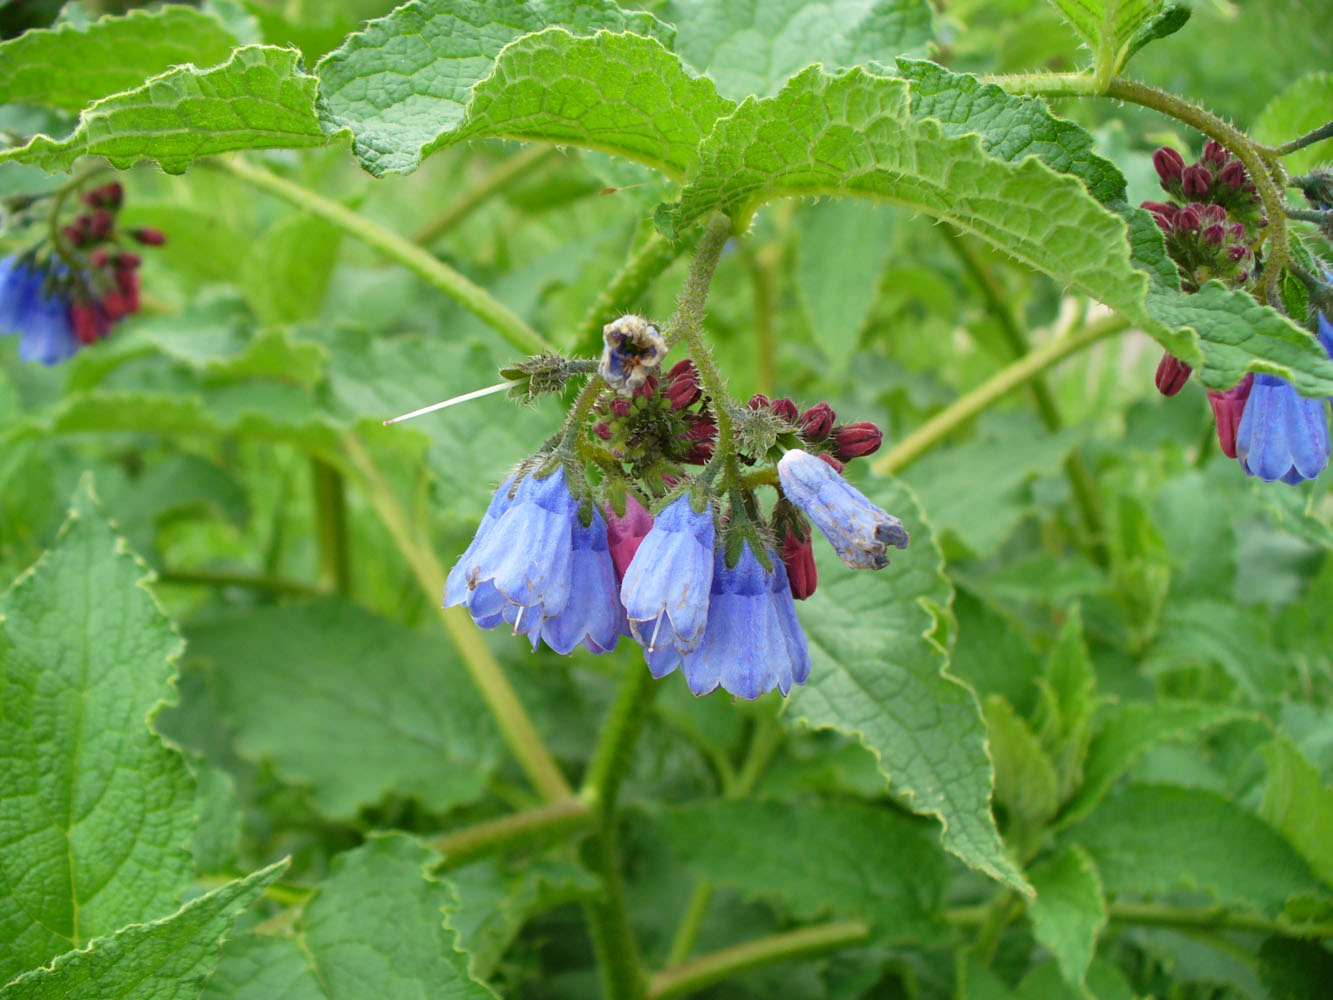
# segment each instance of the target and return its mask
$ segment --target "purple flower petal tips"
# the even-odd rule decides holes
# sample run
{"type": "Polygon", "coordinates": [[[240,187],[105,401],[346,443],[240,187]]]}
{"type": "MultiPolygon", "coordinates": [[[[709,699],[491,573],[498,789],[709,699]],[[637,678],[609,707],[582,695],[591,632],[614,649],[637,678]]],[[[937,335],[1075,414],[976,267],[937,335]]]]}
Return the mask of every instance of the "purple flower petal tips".
{"type": "Polygon", "coordinates": [[[1256,374],[1236,435],[1236,454],[1245,472],[1268,482],[1279,480],[1292,484],[1317,477],[1327,464],[1330,453],[1330,441],[1324,399],[1302,397],[1286,380],[1267,374],[1256,374]]]}
{"type": "Polygon", "coordinates": [[[809,672],[809,656],[803,632],[795,618],[794,605],[782,565],[775,552],[769,554],[774,570],[766,572],[746,541],[735,567],[727,568],[724,549],[716,552],[706,628],[698,647],[682,657],[682,669],[691,691],[700,696],[719,687],[738,697],[751,701],[776,688],[786,695],[794,683],[803,683],[809,672]]]}
{"type": "Polygon", "coordinates": [[[787,451],[778,464],[779,479],[784,493],[823,533],[844,563],[853,568],[879,569],[889,564],[887,547],[905,548],[910,539],[901,521],[876,506],[818,457],[798,449],[787,451]]]}
{"type": "Polygon", "coordinates": [[[715,529],[711,510],[695,513],[688,494],[684,494],[658,515],[627,568],[619,593],[633,634],[649,654],[673,647],[677,654],[692,650],[701,637],[706,623],[714,565],[715,529]]]}

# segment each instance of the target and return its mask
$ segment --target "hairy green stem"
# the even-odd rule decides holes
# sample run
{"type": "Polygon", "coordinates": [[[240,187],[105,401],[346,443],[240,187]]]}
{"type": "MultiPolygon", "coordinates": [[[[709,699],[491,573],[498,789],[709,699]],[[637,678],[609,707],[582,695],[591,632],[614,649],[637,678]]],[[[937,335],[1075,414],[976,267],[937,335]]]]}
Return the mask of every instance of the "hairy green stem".
{"type": "Polygon", "coordinates": [[[776,309],[776,298],[772,255],[764,251],[747,252],[744,257],[749,272],[754,303],[753,320],[754,324],[756,363],[755,367],[757,392],[770,396],[775,392],[776,376],[774,329],[774,317],[776,309]]]}
{"type": "Polygon", "coordinates": [[[324,589],[303,581],[279,578],[266,575],[242,572],[202,570],[164,569],[157,573],[157,580],[162,583],[188,585],[227,587],[232,586],[246,589],[304,596],[317,596],[326,593],[324,589]]]}
{"type": "Polygon", "coordinates": [[[518,812],[475,824],[437,837],[430,845],[445,857],[437,870],[446,870],[458,867],[484,856],[519,847],[543,845],[570,834],[580,832],[594,825],[594,814],[581,798],[573,797],[565,800],[518,812]]]}
{"type": "Polygon", "coordinates": [[[713,899],[715,890],[711,880],[701,878],[696,883],[673,937],[665,963],[667,968],[678,965],[686,960],[695,946],[704,918],[713,899]]]}
{"type": "MultiPolygon", "coordinates": [[[[487,705],[511,751],[538,793],[549,803],[564,802],[574,793],[497,662],[465,610],[458,606],[438,609],[441,621],[456,646],[460,658],[487,705]]],[[[427,595],[437,607],[447,575],[428,540],[420,537],[359,439],[352,432],[343,436],[345,454],[380,519],[427,595]]]]}
{"type": "MultiPolygon", "coordinates": [[[[999,326],[1006,343],[1015,359],[1021,358],[1030,352],[1030,343],[1023,327],[994,275],[986,268],[975,247],[952,226],[943,225],[940,230],[972,279],[981,291],[988,310],[999,326]]],[[[1090,544],[1091,554],[1098,565],[1105,567],[1110,563],[1106,544],[1107,532],[1095,481],[1080,452],[1072,451],[1063,464],[1090,544]]],[[[1037,410],[1047,429],[1053,432],[1063,427],[1063,419],[1057,402],[1043,376],[1035,375],[1028,383],[1037,410]]]]}
{"type": "Polygon", "coordinates": [[[842,920],[762,938],[695,958],[656,973],[649,980],[647,997],[651,1000],[688,994],[764,965],[822,954],[863,943],[870,937],[870,927],[860,920],[842,920]]]}
{"type": "Polygon", "coordinates": [[[1298,151],[1316,143],[1333,137],[1333,120],[1326,124],[1272,150],[1272,154],[1276,157],[1285,156],[1298,151]]]}
{"type": "Polygon", "coordinates": [[[654,232],[615,276],[598,297],[580,324],[571,347],[571,354],[598,354],[601,349],[602,328],[638,301],[652,282],[688,247],[688,242],[673,243],[654,232]]]}
{"type": "MultiPolygon", "coordinates": [[[[1108,920],[1115,923],[1169,927],[1181,929],[1204,929],[1271,934],[1309,940],[1333,937],[1333,923],[1296,923],[1283,918],[1274,919],[1229,911],[1224,906],[1189,907],[1157,903],[1112,902],[1107,907],[1108,920]]],[[[946,914],[946,920],[953,926],[964,929],[983,925],[992,909],[987,904],[951,908],[946,914]]]]}
{"type": "Polygon", "coordinates": [[[310,458],[312,488],[315,504],[316,536],[320,583],[343,596],[349,596],[351,589],[350,549],[349,544],[344,480],[340,472],[320,458],[310,458]]]}
{"type": "Polygon", "coordinates": [[[539,168],[559,155],[554,146],[532,145],[524,148],[495,165],[479,182],[456,197],[433,219],[424,225],[413,237],[414,242],[428,247],[487,201],[510,186],[520,177],[539,168]]]}
{"type": "Polygon", "coordinates": [[[643,994],[645,979],[638,947],[630,927],[618,846],[616,807],[620,788],[632,758],[632,751],[648,715],[650,704],[660,687],[642,663],[633,660],[625,669],[619,689],[602,729],[579,796],[597,818],[597,830],[588,842],[583,856],[602,878],[604,895],[585,904],[585,911],[595,948],[605,996],[610,1000],[638,1000],[643,994]]]}
{"type": "Polygon", "coordinates": [[[520,317],[488,292],[411,241],[366,218],[336,201],[239,158],[204,161],[256,188],[274,195],[328,222],[398,263],[478,317],[511,344],[526,353],[554,352],[555,348],[520,317]]]}
{"type": "Polygon", "coordinates": [[[1018,361],[1008,366],[936,414],[875,461],[873,468],[879,474],[896,473],[936,445],[959,427],[1011,391],[1065,358],[1127,328],[1129,323],[1118,316],[1114,316],[1038,347],[1018,361]]]}

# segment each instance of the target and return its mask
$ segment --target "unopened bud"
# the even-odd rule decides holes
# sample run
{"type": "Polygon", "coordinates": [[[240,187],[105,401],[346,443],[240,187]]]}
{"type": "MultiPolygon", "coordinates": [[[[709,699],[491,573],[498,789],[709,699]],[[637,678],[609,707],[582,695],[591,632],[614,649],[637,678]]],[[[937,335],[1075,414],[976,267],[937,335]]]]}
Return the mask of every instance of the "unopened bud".
{"type": "Polygon", "coordinates": [[[842,474],[845,469],[844,463],[840,461],[832,455],[825,452],[817,452],[817,457],[831,467],[837,473],[842,474]]]}
{"type": "Polygon", "coordinates": [[[115,272],[116,281],[120,291],[124,294],[127,308],[127,314],[132,314],[138,312],[140,305],[140,284],[138,272],[132,269],[118,268],[115,272]]]}
{"type": "Polygon", "coordinates": [[[799,411],[794,402],[789,398],[785,397],[772,401],[770,407],[771,411],[788,423],[795,423],[798,419],[799,415],[799,411]]]}
{"type": "Polygon", "coordinates": [[[1228,150],[1219,143],[1212,139],[1208,139],[1204,146],[1203,155],[1203,159],[1212,163],[1219,167],[1224,166],[1230,159],[1230,154],[1228,150]]]}
{"type": "Polygon", "coordinates": [[[1204,198],[1212,188],[1213,176],[1206,166],[1202,164],[1196,164],[1185,168],[1182,179],[1182,189],[1185,195],[1191,198],[1204,198]]]}
{"type": "Polygon", "coordinates": [[[1225,208],[1217,204],[1211,204],[1206,206],[1203,212],[1203,222],[1213,224],[1221,224],[1226,222],[1228,217],[1225,208]]]}
{"type": "Polygon", "coordinates": [[[768,397],[761,393],[757,393],[750,398],[746,404],[748,409],[757,410],[764,409],[770,407],[770,401],[768,397]]]}
{"type": "Polygon", "coordinates": [[[835,457],[844,462],[871,454],[878,450],[882,441],[882,431],[872,422],[858,422],[836,429],[832,435],[835,457]]]}
{"type": "Polygon", "coordinates": [[[1223,392],[1209,391],[1208,397],[1215,419],[1219,443],[1222,451],[1229,458],[1236,458],[1236,437],[1246,403],[1252,387],[1254,375],[1250,373],[1236,386],[1223,392]]]}
{"type": "Polygon", "coordinates": [[[159,246],[164,245],[166,241],[166,236],[159,229],[148,227],[141,227],[131,231],[131,236],[142,245],[159,246]]]}
{"type": "Polygon", "coordinates": [[[1202,238],[1209,244],[1215,246],[1219,246],[1224,242],[1225,232],[1224,227],[1220,225],[1215,224],[1205,227],[1202,231],[1202,238]]]}
{"type": "Polygon", "coordinates": [[[830,433],[836,416],[834,412],[827,403],[821,402],[805,411],[800,417],[800,424],[801,434],[807,442],[817,442],[825,440],[830,433]]]}
{"type": "Polygon", "coordinates": [[[89,230],[93,238],[98,241],[105,240],[110,234],[114,225],[114,218],[110,211],[104,208],[97,208],[91,215],[89,230]]]}
{"type": "Polygon", "coordinates": [[[1196,232],[1201,228],[1202,218],[1202,206],[1197,203],[1191,203],[1178,211],[1175,221],[1176,227],[1183,232],[1196,232]]]}
{"type": "Polygon", "coordinates": [[[798,538],[794,530],[788,526],[782,542],[782,560],[786,569],[789,584],[793,597],[798,600],[805,600],[815,592],[817,585],[817,569],[814,558],[811,532],[807,522],[804,539],[798,538]]]}
{"type": "Polygon", "coordinates": [[[1233,244],[1228,248],[1227,253],[1230,260],[1234,262],[1239,262],[1247,258],[1250,254],[1249,248],[1243,245],[1237,244],[1233,244]]]}
{"type": "Polygon", "coordinates": [[[593,427],[593,431],[595,435],[603,441],[608,440],[612,437],[612,432],[609,424],[605,421],[596,423],[593,427]]]}
{"type": "Polygon", "coordinates": [[[697,371],[691,360],[685,359],[676,365],[668,372],[666,386],[663,394],[669,400],[672,410],[683,410],[692,405],[701,397],[702,393],[697,371]]]}
{"type": "Polygon", "coordinates": [[[1233,160],[1225,165],[1220,171],[1219,180],[1235,191],[1240,191],[1249,178],[1241,161],[1233,160]]]}
{"type": "Polygon", "coordinates": [[[1192,372],[1192,367],[1168,353],[1164,353],[1156,371],[1155,382],[1158,390],[1162,395],[1170,397],[1179,393],[1188,380],[1192,372]]]}
{"type": "Polygon", "coordinates": [[[96,269],[106,267],[110,261],[109,253],[103,248],[97,248],[92,251],[89,256],[89,262],[90,266],[96,269]]]}
{"type": "Polygon", "coordinates": [[[77,339],[85,345],[94,343],[107,333],[110,324],[101,310],[94,302],[76,301],[69,306],[69,317],[77,339]]]}
{"type": "Polygon", "coordinates": [[[132,270],[140,266],[142,259],[139,255],[132,252],[122,252],[117,255],[115,262],[116,266],[121,269],[132,270]]]}
{"type": "Polygon", "coordinates": [[[1159,176],[1162,186],[1168,191],[1174,193],[1174,187],[1180,184],[1185,166],[1181,154],[1169,147],[1160,147],[1153,155],[1153,164],[1159,176]]]}

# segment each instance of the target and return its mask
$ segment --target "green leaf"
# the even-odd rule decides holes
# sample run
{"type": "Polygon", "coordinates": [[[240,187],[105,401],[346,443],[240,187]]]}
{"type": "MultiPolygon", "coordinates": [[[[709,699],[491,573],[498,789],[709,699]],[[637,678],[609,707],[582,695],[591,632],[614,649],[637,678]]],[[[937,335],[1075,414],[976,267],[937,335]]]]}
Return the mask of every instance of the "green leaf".
{"type": "Polygon", "coordinates": [[[331,873],[295,923],[293,934],[276,937],[254,933],[231,938],[224,947],[222,960],[204,990],[203,1000],[358,1000],[368,997],[430,997],[434,1000],[494,1000],[496,994],[469,975],[466,955],[457,949],[455,933],[446,927],[443,913],[456,909],[457,901],[451,885],[426,875],[426,870],[438,858],[405,834],[372,835],[364,844],[335,858],[331,873]]]}
{"type": "Polygon", "coordinates": [[[479,797],[499,762],[500,740],[489,715],[454,654],[435,634],[412,632],[351,605],[330,598],[306,604],[264,608],[210,621],[189,632],[191,654],[210,664],[210,683],[223,715],[235,733],[238,751],[250,759],[268,759],[282,780],[309,786],[315,807],[333,818],[352,819],[360,807],[376,804],[388,793],[417,797],[429,811],[443,811],[479,797]]]}
{"type": "Polygon", "coordinates": [[[873,753],[895,792],[914,810],[940,819],[944,846],[970,865],[1026,893],[1028,886],[1004,851],[990,811],[992,769],[985,745],[985,729],[972,691],[946,672],[947,652],[932,638],[953,592],[942,570],[942,557],[916,502],[899,482],[876,479],[867,485],[870,499],[901,518],[914,540],[890,567],[873,574],[852,572],[829,558],[821,545],[820,588],[800,609],[813,663],[809,684],[792,692],[788,717],[818,728],[831,728],[857,737],[873,753]]]}
{"type": "Polygon", "coordinates": [[[1277,831],[1229,799],[1210,791],[1164,785],[1131,785],[1107,798],[1087,819],[1067,831],[1069,840],[1081,844],[1093,859],[1109,893],[1164,894],[1185,889],[1203,891],[1222,904],[1250,907],[1272,918],[1279,914],[1290,896],[1318,891],[1319,885],[1306,863],[1277,831]],[[1201,849],[1200,837],[1206,833],[1209,848],[1201,849]]]}
{"type": "Polygon", "coordinates": [[[473,0],[412,0],[388,15],[372,22],[320,61],[315,70],[320,79],[320,118],[330,135],[346,128],[353,134],[355,155],[366,170],[375,175],[410,172],[462,123],[473,87],[492,73],[494,61],[504,47],[516,38],[557,24],[581,35],[603,29],[644,34],[670,44],[674,32],[648,13],[623,11],[609,0],[578,4],[569,0],[500,0],[484,3],[473,0]]]}
{"type": "Polygon", "coordinates": [[[0,160],[36,165],[49,172],[68,171],[80,155],[102,156],[120,170],[147,159],[156,160],[166,173],[180,174],[197,159],[237,150],[272,148],[306,148],[330,142],[314,113],[316,79],[302,72],[297,51],[258,45],[238,48],[226,62],[205,71],[192,66],[178,67],[152,79],[137,88],[99,100],[81,113],[76,130],[60,141],[40,134],[18,149],[0,151],[0,160]]]}
{"type": "Polygon", "coordinates": [[[1143,23],[1129,43],[1121,60],[1121,67],[1127,64],[1139,50],[1154,41],[1168,37],[1181,29],[1190,19],[1192,12],[1190,7],[1169,3],[1156,16],[1143,23]]]}
{"type": "Polygon", "coordinates": [[[1081,781],[1083,763],[1087,753],[1092,731],[1092,717],[1097,704],[1095,696],[1096,676],[1083,636],[1081,611],[1076,604],[1070,611],[1055,644],[1048,654],[1043,674],[1037,681],[1039,692],[1036,731],[1054,766],[1058,799],[1063,803],[1081,781]]]}
{"type": "Polygon", "coordinates": [[[240,278],[240,287],[257,318],[264,323],[278,325],[316,317],[319,313],[337,260],[342,231],[322,218],[294,212],[274,224],[254,243],[244,263],[240,278]]]}
{"type": "Polygon", "coordinates": [[[735,105],[718,97],[710,80],[688,76],[677,57],[656,40],[638,35],[601,32],[590,38],[577,37],[563,28],[555,27],[515,40],[498,55],[493,73],[474,87],[463,126],[431,142],[422,155],[447,144],[480,137],[532,140],[575,145],[629,158],[679,180],[695,162],[698,147],[719,117],[731,111],[735,105]]]}
{"type": "Polygon", "coordinates": [[[995,801],[1006,809],[1012,825],[1022,830],[1024,836],[1042,827],[1056,812],[1059,806],[1057,779],[1053,763],[1034,733],[1003,697],[991,694],[984,702],[983,710],[995,775],[995,801]]]}
{"type": "Polygon", "coordinates": [[[1322,784],[1318,773],[1285,735],[1261,748],[1267,768],[1267,782],[1259,812],[1260,816],[1284,834],[1326,884],[1333,886],[1333,806],[1333,790],[1322,784]]]}
{"type": "Polygon", "coordinates": [[[1164,0],[1050,0],[1093,54],[1098,79],[1104,82],[1120,71],[1131,54],[1151,39],[1152,32],[1160,29],[1164,0]]]}
{"type": "Polygon", "coordinates": [[[879,294],[879,286],[893,246],[896,213],[881,208],[873,209],[847,201],[828,201],[809,207],[798,218],[799,238],[795,288],[817,345],[829,360],[829,375],[838,375],[845,371],[879,294]]]}
{"type": "Polygon", "coordinates": [[[67,23],[49,30],[30,30],[0,45],[0,62],[7,70],[0,82],[0,103],[27,103],[67,111],[79,111],[93,100],[141,85],[145,79],[185,62],[207,67],[226,60],[238,40],[215,18],[186,6],[170,6],[154,10],[138,9],[119,17],[107,16],[83,27],[67,23]]]}
{"type": "Polygon", "coordinates": [[[149,728],[148,720],[168,695],[182,641],[144,585],[148,570],[122,543],[99,511],[86,479],[76,494],[58,541],[0,600],[0,746],[5,760],[0,772],[0,982],[130,923],[155,919],[172,912],[193,868],[187,851],[196,821],[195,784],[184,761],[149,728]]]}
{"type": "MultiPolygon", "coordinates": [[[[1333,72],[1317,71],[1296,80],[1270,101],[1254,124],[1252,133],[1255,140],[1273,146],[1278,146],[1304,135],[1327,123],[1333,103],[1333,72]]],[[[1301,174],[1322,163],[1326,163],[1330,156],[1330,143],[1326,140],[1283,157],[1283,166],[1290,174],[1301,174]]]]}
{"type": "Polygon", "coordinates": [[[1267,989],[1270,1000],[1307,1000],[1325,993],[1333,977],[1333,955],[1320,941],[1298,941],[1273,935],[1265,940],[1258,950],[1260,978],[1267,989]]]}
{"type": "Polygon", "coordinates": [[[1240,710],[1217,705],[1181,701],[1159,700],[1155,702],[1127,702],[1103,723],[1090,744],[1083,770],[1083,782],[1074,798],[1067,803],[1060,818],[1060,824],[1069,824],[1087,815],[1105,796],[1112,784],[1152,748],[1164,742],[1188,742],[1217,727],[1251,716],[1240,710]]]}
{"type": "MultiPolygon", "coordinates": [[[[1082,290],[1110,306],[1154,336],[1167,349],[1195,367],[1197,376],[1207,388],[1224,389],[1238,382],[1247,371],[1262,371],[1285,377],[1307,395],[1333,395],[1333,365],[1306,330],[1246,294],[1212,281],[1194,295],[1181,293],[1177,269],[1167,255],[1162,235],[1146,211],[1123,204],[1124,179],[1112,163],[1094,154],[1091,136],[1078,126],[1052,116],[1043,102],[1006,94],[999,88],[925,63],[902,60],[899,68],[913,85],[913,116],[928,116],[941,123],[946,134],[960,138],[977,133],[987,154],[1015,164],[1035,155],[1057,171],[1080,177],[1093,195],[1123,217],[1128,226],[1131,269],[1125,269],[1118,250],[1099,275],[1094,269],[1082,290]],[[1147,273],[1147,284],[1133,269],[1147,273]]],[[[1016,257],[1014,250],[997,241],[996,246],[1016,257]]],[[[1062,283],[1068,279],[1047,270],[1062,283]]]]}
{"type": "Polygon", "coordinates": [[[775,93],[792,74],[812,64],[821,62],[828,70],[838,70],[873,61],[887,63],[899,54],[923,54],[932,37],[932,12],[925,0],[826,0],[768,0],[762,3],[718,3],[713,0],[672,0],[665,15],[677,28],[675,49],[687,62],[714,79],[721,94],[738,101],[751,94],[766,97],[775,93]]]}
{"type": "Polygon", "coordinates": [[[1096,949],[1096,941],[1107,922],[1107,912],[1100,878],[1090,858],[1075,845],[1030,868],[1029,875],[1038,896],[1027,905],[1036,940],[1055,956],[1065,982],[1073,986],[1082,986],[1096,949]]]}
{"type": "Polygon", "coordinates": [[[288,867],[285,859],[188,902],[172,915],[152,923],[135,923],[109,936],[95,938],[87,947],[58,956],[50,966],[27,973],[0,990],[0,1000],[178,1000],[195,1000],[220,958],[220,945],[231,932],[236,918],[288,867]]]}
{"type": "Polygon", "coordinates": [[[833,913],[862,917],[871,923],[878,940],[934,942],[941,939],[944,929],[939,920],[947,878],[946,858],[935,843],[929,825],[891,807],[809,800],[792,803],[712,800],[673,807],[651,815],[650,823],[660,826],[663,839],[683,861],[710,882],[738,887],[748,896],[786,902],[797,919],[810,920],[833,913]]]}

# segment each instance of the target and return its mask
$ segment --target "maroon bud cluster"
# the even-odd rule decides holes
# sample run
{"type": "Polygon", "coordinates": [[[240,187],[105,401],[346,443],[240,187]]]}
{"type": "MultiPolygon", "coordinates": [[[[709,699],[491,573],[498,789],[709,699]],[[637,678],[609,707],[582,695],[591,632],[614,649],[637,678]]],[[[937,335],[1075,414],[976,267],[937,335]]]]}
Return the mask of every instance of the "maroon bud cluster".
{"type": "Polygon", "coordinates": [[[1155,380],[1158,391],[1165,396],[1173,396],[1180,392],[1188,380],[1192,372],[1192,367],[1168,353],[1164,353],[1157,369],[1155,380]]]}
{"type": "Polygon", "coordinates": [[[802,413],[799,422],[802,436],[807,443],[816,443],[826,440],[831,433],[836,414],[826,402],[821,402],[802,413]]]}
{"type": "Polygon", "coordinates": [[[1246,256],[1230,247],[1237,246],[1252,247],[1266,221],[1259,195],[1242,162],[1216,141],[1209,138],[1198,161],[1188,165],[1177,151],[1163,146],[1154,153],[1153,162],[1162,187],[1171,197],[1171,203],[1145,202],[1141,206],[1153,213],[1155,221],[1168,237],[1168,252],[1180,267],[1184,277],[1196,287],[1215,276],[1239,285],[1249,280],[1253,273],[1246,256]],[[1194,253],[1200,244],[1222,253],[1194,253]],[[1211,266],[1222,262],[1220,270],[1211,266]]]}

